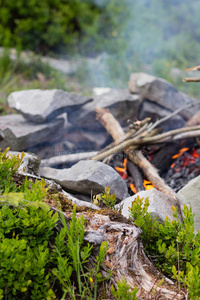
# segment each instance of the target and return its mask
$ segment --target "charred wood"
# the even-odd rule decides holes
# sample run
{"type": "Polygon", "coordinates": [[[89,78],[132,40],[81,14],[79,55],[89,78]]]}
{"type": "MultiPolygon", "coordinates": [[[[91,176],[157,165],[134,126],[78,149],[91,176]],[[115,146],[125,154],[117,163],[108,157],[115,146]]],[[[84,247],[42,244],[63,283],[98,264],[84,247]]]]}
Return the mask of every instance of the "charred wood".
{"type": "Polygon", "coordinates": [[[130,174],[134,181],[136,190],[137,190],[137,192],[144,190],[145,190],[143,183],[143,179],[141,174],[139,170],[135,164],[129,160],[128,160],[127,164],[127,168],[130,174]]]}

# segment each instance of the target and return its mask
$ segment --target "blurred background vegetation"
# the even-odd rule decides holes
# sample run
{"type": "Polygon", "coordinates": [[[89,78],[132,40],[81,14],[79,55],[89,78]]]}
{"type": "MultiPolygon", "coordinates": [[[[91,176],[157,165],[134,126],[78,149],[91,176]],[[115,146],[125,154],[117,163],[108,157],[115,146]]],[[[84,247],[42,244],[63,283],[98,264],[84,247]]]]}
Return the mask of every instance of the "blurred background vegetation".
{"type": "Polygon", "coordinates": [[[163,78],[171,82],[176,88],[193,96],[199,97],[199,91],[198,84],[192,83],[183,83],[182,78],[188,74],[183,71],[189,67],[199,64],[199,53],[200,31],[199,23],[200,7],[200,1],[192,0],[176,0],[170,1],[160,0],[46,0],[0,0],[0,45],[4,50],[1,55],[0,62],[0,100],[2,113],[7,109],[5,99],[10,91],[31,88],[61,88],[65,90],[89,93],[91,88],[95,86],[102,86],[127,88],[129,77],[132,72],[146,72],[163,78]],[[81,61],[75,73],[67,76],[51,68],[39,58],[44,55],[76,61],[81,61]],[[22,50],[30,50],[40,56],[33,57],[31,62],[27,65],[20,54],[22,50]],[[10,58],[9,48],[17,49],[18,59],[14,61],[10,58]]]}

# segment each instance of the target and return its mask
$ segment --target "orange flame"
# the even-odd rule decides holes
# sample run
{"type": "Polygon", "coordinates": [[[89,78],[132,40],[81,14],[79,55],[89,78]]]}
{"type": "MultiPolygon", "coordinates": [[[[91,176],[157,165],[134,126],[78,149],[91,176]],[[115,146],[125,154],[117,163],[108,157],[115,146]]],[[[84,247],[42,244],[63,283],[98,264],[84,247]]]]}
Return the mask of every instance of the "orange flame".
{"type": "MultiPolygon", "coordinates": [[[[127,179],[127,160],[125,157],[123,164],[124,167],[123,168],[121,167],[115,167],[116,171],[121,175],[123,179],[127,179]]],[[[149,190],[155,187],[150,183],[152,182],[145,180],[143,180],[143,185],[144,183],[145,190],[149,190]]],[[[137,193],[137,190],[134,184],[131,183],[130,186],[131,190],[135,193],[137,193]]]]}
{"type": "MultiPolygon", "coordinates": [[[[184,156],[183,159],[181,166],[182,167],[184,167],[191,163],[194,163],[197,157],[198,159],[200,156],[199,152],[195,149],[193,147],[192,152],[193,153],[189,153],[190,157],[188,157],[184,156]]],[[[182,155],[186,151],[190,149],[188,148],[183,148],[179,151],[180,152],[172,157],[173,159],[174,157],[174,159],[182,155]]],[[[171,166],[171,168],[174,168],[175,164],[174,162],[171,166]]]]}
{"type": "Polygon", "coordinates": [[[130,184],[130,187],[132,191],[133,191],[136,195],[137,191],[134,184],[130,184]]]}
{"type": "Polygon", "coordinates": [[[155,187],[150,183],[152,182],[145,180],[143,180],[143,185],[144,183],[145,190],[150,190],[155,187]]]}
{"type": "Polygon", "coordinates": [[[122,177],[124,179],[128,178],[127,177],[127,160],[125,157],[123,164],[124,168],[119,167],[115,167],[116,171],[118,171],[118,172],[122,177]]]}
{"type": "Polygon", "coordinates": [[[188,148],[183,148],[181,149],[180,149],[178,154],[175,154],[172,158],[174,159],[180,156],[185,152],[190,149],[188,148]]]}

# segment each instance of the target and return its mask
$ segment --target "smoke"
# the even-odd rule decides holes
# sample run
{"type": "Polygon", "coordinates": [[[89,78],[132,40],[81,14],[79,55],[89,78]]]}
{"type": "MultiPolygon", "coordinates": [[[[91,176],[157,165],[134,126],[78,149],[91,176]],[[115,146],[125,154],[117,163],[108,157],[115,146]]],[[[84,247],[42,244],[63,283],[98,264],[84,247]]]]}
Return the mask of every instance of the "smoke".
{"type": "MultiPolygon", "coordinates": [[[[104,52],[91,62],[87,64],[87,72],[90,74],[89,79],[92,86],[127,87],[127,83],[131,72],[148,72],[161,77],[167,77],[171,69],[175,67],[182,69],[199,63],[200,57],[199,52],[200,32],[199,27],[200,1],[194,0],[189,1],[185,0],[123,0],[124,9],[119,17],[119,21],[114,32],[111,40],[106,42],[112,44],[109,51],[104,52]]],[[[104,7],[108,1],[93,0],[95,4],[104,7]]],[[[105,23],[105,31],[108,30],[105,23]]]]}

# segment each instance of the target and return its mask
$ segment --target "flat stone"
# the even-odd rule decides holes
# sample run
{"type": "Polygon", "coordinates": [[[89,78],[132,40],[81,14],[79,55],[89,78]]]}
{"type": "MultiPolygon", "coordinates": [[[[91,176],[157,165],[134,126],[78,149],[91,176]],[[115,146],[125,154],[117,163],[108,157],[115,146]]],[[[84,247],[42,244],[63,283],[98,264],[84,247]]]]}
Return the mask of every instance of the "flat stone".
{"type": "Polygon", "coordinates": [[[123,126],[127,126],[127,120],[130,119],[134,121],[137,120],[138,108],[140,101],[138,95],[134,95],[130,93],[128,89],[112,89],[108,92],[94,97],[94,100],[89,103],[85,105],[78,111],[74,113],[69,116],[69,122],[74,123],[82,128],[90,128],[94,131],[97,130],[102,129],[102,125],[96,120],[96,113],[94,110],[96,107],[101,108],[108,108],[110,111],[120,123],[123,126]],[[92,128],[90,127],[92,123],[92,128]]]}
{"type": "Polygon", "coordinates": [[[0,119],[1,129],[4,135],[4,140],[0,141],[0,148],[3,150],[8,147],[10,147],[10,150],[17,151],[21,151],[33,146],[37,145],[46,141],[52,141],[58,139],[61,133],[64,123],[64,119],[60,118],[48,123],[42,124],[34,124],[25,120],[23,116],[16,114],[11,115],[1,116],[0,119]]]}
{"type": "Polygon", "coordinates": [[[182,210],[183,210],[185,204],[189,209],[190,207],[192,208],[192,212],[195,214],[194,219],[194,223],[195,235],[200,229],[200,183],[200,176],[197,176],[197,177],[191,180],[180,190],[178,192],[176,195],[179,202],[182,210]]]}
{"type": "Polygon", "coordinates": [[[84,195],[88,195],[91,197],[94,195],[104,192],[106,186],[108,185],[112,195],[116,192],[117,200],[120,201],[129,196],[128,195],[127,187],[124,181],[118,173],[111,167],[101,162],[90,160],[85,161],[80,161],[68,169],[55,169],[47,167],[40,168],[40,172],[41,176],[46,178],[51,179],[58,183],[66,190],[70,192],[77,193],[84,195]]]}
{"type": "MultiPolygon", "coordinates": [[[[173,212],[171,208],[172,206],[176,206],[176,200],[171,197],[170,197],[154,188],[153,189],[145,191],[141,191],[134,195],[125,199],[114,207],[118,208],[116,209],[120,209],[123,216],[129,218],[130,216],[129,207],[131,207],[132,203],[138,196],[143,199],[143,202],[147,197],[149,201],[148,213],[152,212],[151,213],[152,218],[158,218],[158,222],[159,220],[163,224],[167,216],[169,219],[174,220],[174,218],[172,214],[173,212]]],[[[181,221],[181,216],[179,213],[179,217],[181,221]]]]}
{"type": "Polygon", "coordinates": [[[70,112],[80,108],[81,106],[90,101],[90,98],[82,96],[78,94],[65,92],[61,90],[54,89],[50,90],[45,90],[36,89],[32,90],[26,90],[14,92],[10,94],[8,98],[8,102],[9,106],[22,114],[26,119],[36,123],[42,123],[48,120],[55,119],[55,117],[64,112],[70,113],[70,112]]]}
{"type": "MultiPolygon", "coordinates": [[[[143,99],[147,99],[156,103],[168,109],[172,112],[188,104],[194,103],[198,105],[198,101],[181,92],[174,88],[172,84],[165,80],[160,78],[157,78],[151,75],[144,73],[134,73],[130,75],[129,85],[129,89],[131,93],[136,93],[140,95],[143,99]]],[[[179,114],[186,120],[187,120],[193,116],[197,110],[196,106],[182,110],[179,114]]]]}
{"type": "MultiPolygon", "coordinates": [[[[23,162],[18,169],[18,171],[23,171],[23,172],[35,175],[39,175],[39,171],[41,159],[36,155],[32,153],[30,153],[24,152],[25,155],[23,159],[23,162]]],[[[22,154],[22,152],[14,151],[8,151],[8,154],[17,156],[18,154],[20,158],[22,154]]]]}

